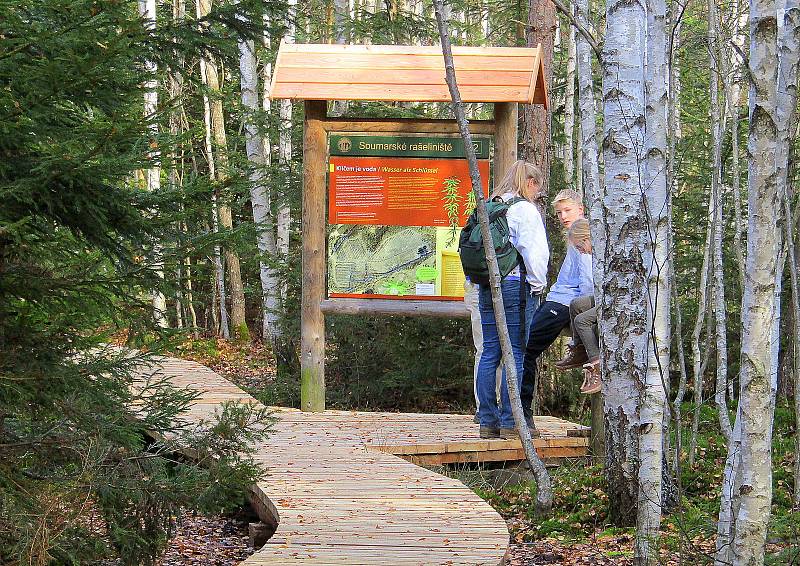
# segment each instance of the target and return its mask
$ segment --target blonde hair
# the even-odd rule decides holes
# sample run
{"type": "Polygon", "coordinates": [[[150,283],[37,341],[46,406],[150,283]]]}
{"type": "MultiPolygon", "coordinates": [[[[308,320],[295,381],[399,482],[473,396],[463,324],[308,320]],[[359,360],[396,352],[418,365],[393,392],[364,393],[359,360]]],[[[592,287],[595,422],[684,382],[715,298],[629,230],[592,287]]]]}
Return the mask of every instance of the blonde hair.
{"type": "Polygon", "coordinates": [[[490,196],[490,200],[507,193],[511,193],[515,196],[524,196],[523,192],[527,185],[529,179],[533,179],[541,189],[543,182],[543,175],[540,169],[536,166],[519,159],[509,169],[500,183],[495,185],[495,189],[490,196]]]}
{"type": "Polygon", "coordinates": [[[589,221],[585,218],[577,218],[571,225],[567,233],[568,239],[575,242],[579,242],[587,239],[591,240],[590,226],[589,221]]]}
{"type": "Polygon", "coordinates": [[[552,203],[554,207],[559,202],[569,200],[580,206],[584,206],[583,205],[582,199],[578,192],[572,189],[562,189],[556,196],[553,200],[552,203]]]}

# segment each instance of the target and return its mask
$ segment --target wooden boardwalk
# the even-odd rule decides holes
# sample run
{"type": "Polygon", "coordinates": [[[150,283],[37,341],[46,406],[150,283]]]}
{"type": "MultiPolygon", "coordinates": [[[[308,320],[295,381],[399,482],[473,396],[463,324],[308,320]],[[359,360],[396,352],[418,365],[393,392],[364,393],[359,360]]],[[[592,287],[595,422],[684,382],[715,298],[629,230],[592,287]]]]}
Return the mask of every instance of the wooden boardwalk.
{"type": "MultiPolygon", "coordinates": [[[[304,413],[294,409],[274,408],[278,420],[271,435],[257,450],[256,458],[268,468],[265,477],[253,488],[257,510],[263,521],[279,525],[270,542],[241,564],[247,565],[288,564],[379,564],[383,566],[410,564],[474,565],[503,563],[510,538],[504,521],[488,504],[460,482],[412,464],[521,459],[519,440],[480,440],[471,416],[329,411],[322,413],[304,413]]],[[[147,371],[168,378],[175,386],[195,389],[201,394],[186,416],[193,421],[210,418],[223,401],[257,403],[252,397],[208,368],[195,363],[171,358],[159,358],[157,367],[147,371]]],[[[542,436],[535,441],[544,458],[585,455],[587,447],[586,428],[554,418],[540,417],[536,422],[542,436]]]]}

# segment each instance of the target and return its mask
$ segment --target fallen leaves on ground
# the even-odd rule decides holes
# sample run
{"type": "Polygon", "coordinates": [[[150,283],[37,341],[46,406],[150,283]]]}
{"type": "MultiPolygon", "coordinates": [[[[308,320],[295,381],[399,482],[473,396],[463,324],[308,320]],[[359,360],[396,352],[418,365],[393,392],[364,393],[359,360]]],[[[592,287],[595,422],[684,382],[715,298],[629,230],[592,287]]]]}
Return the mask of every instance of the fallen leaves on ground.
{"type": "Polygon", "coordinates": [[[211,517],[194,514],[188,514],[178,519],[176,534],[169,542],[163,557],[157,562],[158,566],[234,566],[252,554],[254,550],[249,546],[248,525],[242,518],[221,516],[211,517]]]}

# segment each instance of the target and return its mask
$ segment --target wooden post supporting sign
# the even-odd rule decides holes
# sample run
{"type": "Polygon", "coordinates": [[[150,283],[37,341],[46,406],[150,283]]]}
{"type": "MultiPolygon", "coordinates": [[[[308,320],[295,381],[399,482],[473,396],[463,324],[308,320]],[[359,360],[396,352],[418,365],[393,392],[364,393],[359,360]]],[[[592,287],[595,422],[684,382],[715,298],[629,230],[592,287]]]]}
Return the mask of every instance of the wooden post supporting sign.
{"type": "Polygon", "coordinates": [[[325,298],[326,260],[326,217],[325,213],[326,191],[326,134],[323,122],[326,118],[327,106],[325,101],[310,100],[305,102],[303,166],[302,227],[302,264],[301,333],[301,405],[302,411],[325,411],[324,353],[325,349],[324,318],[321,308],[321,301],[325,298]]]}
{"type": "Polygon", "coordinates": [[[495,129],[494,182],[495,186],[500,182],[513,163],[517,160],[518,103],[509,102],[497,102],[494,106],[495,129]]]}

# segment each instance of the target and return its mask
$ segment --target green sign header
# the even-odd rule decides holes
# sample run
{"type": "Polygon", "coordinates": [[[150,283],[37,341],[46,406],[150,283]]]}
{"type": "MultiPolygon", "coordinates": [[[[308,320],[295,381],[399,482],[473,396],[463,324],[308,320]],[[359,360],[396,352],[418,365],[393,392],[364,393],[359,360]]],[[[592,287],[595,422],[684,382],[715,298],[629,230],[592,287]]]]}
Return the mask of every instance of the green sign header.
{"type": "MultiPolygon", "coordinates": [[[[462,159],[466,158],[463,139],[459,137],[431,136],[383,136],[361,135],[344,135],[337,134],[329,136],[329,152],[331,156],[420,157],[462,159]]],[[[483,137],[474,137],[473,142],[478,159],[489,159],[489,138],[483,137]]]]}

